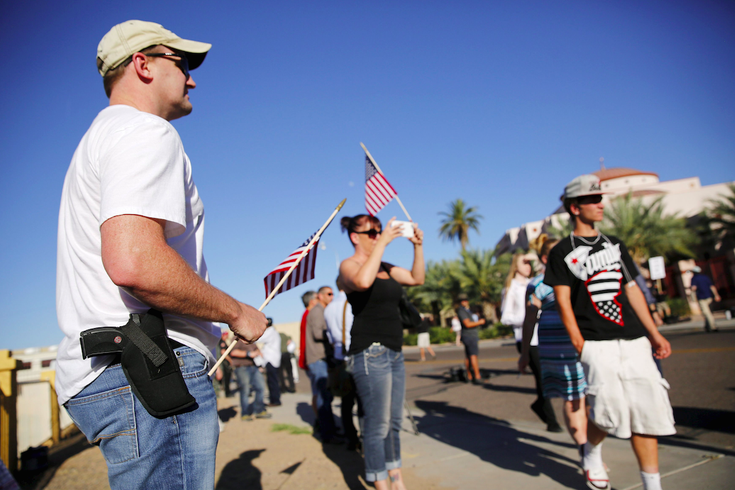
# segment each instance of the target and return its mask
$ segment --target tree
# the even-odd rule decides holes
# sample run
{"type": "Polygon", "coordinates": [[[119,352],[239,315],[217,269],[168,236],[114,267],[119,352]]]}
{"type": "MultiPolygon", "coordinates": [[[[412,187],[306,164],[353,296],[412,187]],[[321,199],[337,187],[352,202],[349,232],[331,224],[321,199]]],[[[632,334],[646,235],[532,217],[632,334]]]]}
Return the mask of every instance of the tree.
{"type": "Polygon", "coordinates": [[[452,308],[457,295],[461,292],[461,287],[459,277],[459,261],[455,260],[449,261],[443,260],[439,262],[428,261],[424,284],[422,286],[407,288],[408,295],[413,304],[422,311],[427,312],[432,311],[432,303],[437,302],[441,310],[444,311],[452,308]]]}
{"type": "Polygon", "coordinates": [[[469,230],[475,230],[479,235],[479,221],[484,217],[477,213],[477,207],[467,207],[462,199],[459,198],[449,204],[449,212],[439,212],[440,216],[444,216],[441,222],[441,226],[439,232],[439,236],[444,240],[459,240],[463,252],[466,248],[469,240],[468,237],[469,230]]]}
{"type": "Polygon", "coordinates": [[[711,233],[715,235],[715,243],[720,243],[727,235],[735,239],[735,184],[729,184],[730,195],[720,195],[720,199],[709,201],[709,206],[705,213],[705,217],[704,221],[711,233]]]}
{"type": "Polygon", "coordinates": [[[696,234],[686,226],[686,220],[674,215],[664,215],[663,196],[656,199],[649,205],[644,204],[640,198],[634,199],[630,193],[625,196],[613,200],[605,210],[605,216],[600,228],[603,233],[616,236],[625,243],[633,260],[640,264],[652,256],[680,255],[690,257],[694,256],[692,249],[697,243],[696,234]]]}
{"type": "Polygon", "coordinates": [[[574,228],[573,222],[570,217],[569,219],[559,219],[559,227],[552,225],[548,227],[548,234],[553,237],[559,239],[565,238],[570,235],[574,228]]]}
{"type": "Polygon", "coordinates": [[[511,254],[505,254],[493,259],[495,251],[485,250],[466,250],[461,253],[460,259],[438,262],[428,262],[424,285],[408,289],[409,298],[421,311],[428,312],[433,310],[432,306],[437,304],[441,311],[445,312],[454,308],[459,293],[465,293],[472,304],[481,304],[488,319],[495,320],[494,309],[500,301],[500,295],[505,278],[510,268],[511,254]]]}

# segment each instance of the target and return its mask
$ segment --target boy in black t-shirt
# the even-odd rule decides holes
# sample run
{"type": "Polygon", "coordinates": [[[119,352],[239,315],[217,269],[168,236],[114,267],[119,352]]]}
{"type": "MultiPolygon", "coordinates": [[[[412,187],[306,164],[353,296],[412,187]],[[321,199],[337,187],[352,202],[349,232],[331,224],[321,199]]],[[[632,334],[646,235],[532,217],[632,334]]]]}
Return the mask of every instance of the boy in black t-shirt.
{"type": "Polygon", "coordinates": [[[624,244],[618,238],[605,236],[595,229],[595,223],[602,220],[604,207],[599,179],[593,175],[584,175],[575,179],[566,186],[563,198],[565,208],[574,219],[574,231],[553,248],[549,256],[544,282],[553,286],[561,318],[580,357],[589,385],[587,400],[589,407],[588,441],[585,445],[582,463],[589,488],[609,490],[610,486],[601,456],[601,443],[608,433],[621,438],[629,438],[638,461],[645,490],[661,490],[658,462],[657,437],[675,434],[673,415],[667,392],[668,384],[661,376],[651,356],[651,345],[655,348],[656,358],[669,357],[671,350],[669,342],[659,333],[651,316],[644,296],[634,280],[638,272],[624,244]]]}

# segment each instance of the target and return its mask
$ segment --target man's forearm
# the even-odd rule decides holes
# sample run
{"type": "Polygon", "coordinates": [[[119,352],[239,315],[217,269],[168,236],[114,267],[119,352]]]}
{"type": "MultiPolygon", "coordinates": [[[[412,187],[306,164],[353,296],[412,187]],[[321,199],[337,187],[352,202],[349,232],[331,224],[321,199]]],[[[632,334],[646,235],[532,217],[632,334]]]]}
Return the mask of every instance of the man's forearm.
{"type": "Polygon", "coordinates": [[[236,323],[244,313],[242,304],[208,283],[198,275],[181,256],[166,243],[163,231],[166,222],[133,215],[122,215],[107,220],[101,227],[101,254],[104,267],[113,282],[147,305],[171,313],[194,318],[231,324],[236,323]]]}

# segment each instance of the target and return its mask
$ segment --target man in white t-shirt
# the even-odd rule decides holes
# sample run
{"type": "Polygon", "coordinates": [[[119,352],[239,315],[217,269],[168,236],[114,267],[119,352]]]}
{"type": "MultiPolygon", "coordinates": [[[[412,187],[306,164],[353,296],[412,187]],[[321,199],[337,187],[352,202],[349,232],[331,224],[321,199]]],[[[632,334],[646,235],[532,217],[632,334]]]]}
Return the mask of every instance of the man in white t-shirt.
{"type": "Polygon", "coordinates": [[[211,45],[180,38],[156,23],[131,21],[114,26],[99,42],[96,63],[111,105],[100,112],[77,147],[65,178],[59,213],[57,264],[57,316],[65,337],[58,348],[56,384],[58,399],[90,442],[99,445],[107,462],[111,488],[212,488],[218,429],[215,392],[207,374],[220,334],[213,322],[227,323],[238,338],[251,343],[261,336],[266,326],[266,316],[210,285],[203,250],[204,208],[193,180],[190,161],[171,121],[189,114],[193,108],[188,93],[197,86],[188,72],[201,65],[211,45]],[[132,313],[143,315],[150,309],[160,310],[173,352],[167,362],[176,358],[189,393],[197,402],[184,411],[165,418],[151,415],[132,391],[118,359],[111,355],[83,358],[79,333],[98,327],[126,325],[132,313]]]}

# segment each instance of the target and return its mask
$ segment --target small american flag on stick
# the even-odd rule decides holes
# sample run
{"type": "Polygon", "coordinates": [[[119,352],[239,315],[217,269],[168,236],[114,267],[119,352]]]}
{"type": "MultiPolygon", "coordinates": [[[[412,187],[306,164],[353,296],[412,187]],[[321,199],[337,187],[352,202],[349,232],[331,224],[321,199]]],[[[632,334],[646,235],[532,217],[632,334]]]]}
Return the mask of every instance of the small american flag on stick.
{"type": "Polygon", "coordinates": [[[365,201],[366,209],[373,217],[395,197],[397,193],[385,177],[375,166],[367,154],[365,160],[366,173],[365,196],[365,201]]]}
{"type": "MultiPolygon", "coordinates": [[[[301,261],[296,267],[291,274],[274,295],[274,296],[315,278],[315,267],[319,240],[317,239],[301,261]]],[[[314,237],[318,232],[313,234],[299,247],[269,273],[264,279],[266,297],[268,297],[291,267],[299,258],[314,237]]]]}

